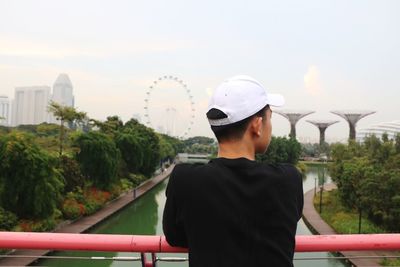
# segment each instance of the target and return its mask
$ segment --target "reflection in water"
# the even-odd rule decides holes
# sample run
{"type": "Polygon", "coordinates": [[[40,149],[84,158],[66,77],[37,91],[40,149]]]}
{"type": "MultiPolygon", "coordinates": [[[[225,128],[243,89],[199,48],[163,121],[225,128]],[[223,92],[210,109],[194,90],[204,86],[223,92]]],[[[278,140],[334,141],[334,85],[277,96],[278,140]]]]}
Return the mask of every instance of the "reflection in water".
{"type": "MultiPolygon", "coordinates": [[[[138,200],[90,231],[91,233],[112,234],[125,234],[162,235],[162,215],[165,202],[165,189],[167,182],[166,180],[138,200]]],[[[98,267],[109,266],[117,267],[128,266],[141,266],[140,262],[124,262],[96,260],[48,260],[41,261],[36,265],[45,266],[94,266],[98,267]]],[[[323,167],[319,166],[309,166],[306,177],[303,182],[304,192],[314,188],[314,184],[324,179],[326,183],[330,181],[329,175],[323,171],[323,167]]],[[[310,261],[298,260],[294,262],[296,267],[322,266],[323,267],[341,267],[346,266],[340,261],[331,259],[325,260],[310,261]]],[[[138,256],[138,253],[116,253],[94,252],[60,252],[53,255],[62,256],[106,256],[110,257],[115,256],[138,256]]],[[[295,258],[306,257],[328,257],[332,255],[326,253],[296,253],[295,258]]],[[[302,220],[300,220],[297,230],[297,234],[306,235],[312,235],[302,220]]],[[[173,267],[189,266],[187,262],[185,263],[159,263],[158,266],[173,267]]],[[[181,254],[157,254],[161,257],[187,257],[187,255],[181,254]]]]}
{"type": "Polygon", "coordinates": [[[318,168],[317,167],[318,177],[318,181],[319,181],[318,185],[320,186],[324,185],[326,181],[325,180],[325,170],[326,172],[325,168],[320,168],[322,167],[318,168]]]}
{"type": "MultiPolygon", "coordinates": [[[[154,189],[138,199],[135,203],[130,205],[97,226],[90,230],[90,233],[103,234],[126,234],[149,235],[153,235],[161,233],[157,228],[160,214],[158,210],[163,208],[164,203],[160,203],[159,198],[165,194],[166,181],[163,183],[154,188],[154,189]]],[[[43,260],[38,262],[35,266],[86,266],[90,267],[94,266],[98,267],[115,266],[140,266],[140,263],[124,262],[114,262],[106,260],[43,260]]],[[[56,252],[51,255],[58,256],[103,257],[128,256],[139,256],[135,253],[96,252],[89,252],[76,251],[72,252],[56,252]]]]}
{"type": "MultiPolygon", "coordinates": [[[[317,185],[318,187],[324,181],[325,184],[330,182],[331,180],[324,167],[320,165],[308,165],[307,167],[306,178],[303,182],[303,187],[304,193],[312,189],[317,185]]],[[[332,267],[339,267],[348,266],[342,261],[331,259],[325,260],[315,260],[311,261],[307,260],[297,260],[293,262],[296,267],[307,267],[311,266],[332,267]]],[[[324,252],[309,252],[307,253],[295,253],[295,258],[321,257],[332,257],[332,254],[324,252]]],[[[301,219],[298,224],[297,229],[297,234],[300,235],[312,235],[312,234],[305,224],[303,220],[301,219]]]]}

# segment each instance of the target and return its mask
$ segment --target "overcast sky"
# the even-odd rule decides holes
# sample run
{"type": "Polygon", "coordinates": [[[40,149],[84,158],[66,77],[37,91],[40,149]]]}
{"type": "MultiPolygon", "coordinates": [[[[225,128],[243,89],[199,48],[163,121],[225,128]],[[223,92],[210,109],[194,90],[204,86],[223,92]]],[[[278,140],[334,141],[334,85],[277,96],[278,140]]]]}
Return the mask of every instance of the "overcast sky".
{"type": "MultiPolygon", "coordinates": [[[[15,86],[46,85],[52,86],[59,73],[67,73],[73,84],[77,107],[98,120],[110,115],[119,115],[124,121],[136,114],[144,114],[146,90],[159,76],[170,75],[177,76],[186,83],[195,103],[195,120],[190,135],[211,135],[205,116],[209,93],[223,80],[236,74],[247,74],[259,80],[269,92],[282,93],[286,99],[286,108],[317,111],[298,122],[297,131],[299,138],[318,139],[319,133],[315,126],[307,123],[305,119],[336,119],[341,121],[327,129],[327,140],[342,140],[348,137],[348,126],[344,120],[328,111],[338,109],[366,109],[378,112],[359,121],[358,128],[381,122],[399,120],[400,78],[400,1],[337,0],[333,1],[310,0],[296,1],[175,1],[108,1],[0,0],[0,94],[13,98],[15,86]]],[[[155,128],[173,116],[177,122],[176,131],[184,131],[189,119],[187,92],[176,83],[161,83],[153,90],[149,103],[150,114],[155,128]],[[167,108],[174,108],[176,113],[166,112],[167,108]]],[[[289,123],[276,113],[273,117],[273,134],[286,135],[289,131],[289,123]]]]}

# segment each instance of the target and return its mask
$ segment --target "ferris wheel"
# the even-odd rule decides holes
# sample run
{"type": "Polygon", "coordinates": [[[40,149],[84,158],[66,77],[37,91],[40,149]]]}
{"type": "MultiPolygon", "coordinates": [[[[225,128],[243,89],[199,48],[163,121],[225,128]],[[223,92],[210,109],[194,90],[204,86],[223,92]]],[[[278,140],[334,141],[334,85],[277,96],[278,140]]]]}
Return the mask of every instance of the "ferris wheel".
{"type": "MultiPolygon", "coordinates": [[[[193,98],[191,91],[183,80],[178,78],[179,77],[168,75],[170,76],[165,75],[160,77],[152,82],[152,83],[147,89],[145,98],[144,115],[145,122],[148,127],[154,128],[152,124],[152,119],[150,115],[152,107],[151,102],[151,98],[155,97],[157,93],[159,94],[162,92],[164,83],[168,83],[173,85],[173,88],[176,94],[181,90],[185,96],[185,104],[187,108],[184,113],[185,119],[180,119],[178,123],[184,123],[183,130],[178,134],[175,133],[175,135],[181,138],[186,138],[188,134],[191,130],[194,123],[195,114],[195,110],[193,98]]],[[[161,116],[166,116],[165,120],[169,119],[175,120],[177,112],[177,107],[172,107],[170,102],[163,112],[163,114],[158,114],[161,116]],[[171,114],[173,114],[173,118],[171,118],[171,114]]],[[[169,123],[170,127],[175,128],[174,122],[169,123]]],[[[171,135],[174,135],[173,131],[171,135]]]]}

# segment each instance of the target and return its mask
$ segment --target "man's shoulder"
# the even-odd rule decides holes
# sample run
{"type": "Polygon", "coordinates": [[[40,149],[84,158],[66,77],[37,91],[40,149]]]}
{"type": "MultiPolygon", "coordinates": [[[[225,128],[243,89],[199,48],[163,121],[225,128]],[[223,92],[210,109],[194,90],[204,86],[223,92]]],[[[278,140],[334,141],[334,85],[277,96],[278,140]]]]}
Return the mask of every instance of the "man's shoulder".
{"type": "Polygon", "coordinates": [[[203,167],[207,165],[206,164],[194,163],[180,163],[176,165],[172,171],[173,174],[178,174],[182,173],[189,172],[200,169],[205,168],[203,167]]]}
{"type": "Polygon", "coordinates": [[[301,186],[303,181],[301,172],[299,171],[297,167],[291,164],[286,164],[286,163],[284,164],[280,164],[282,169],[284,172],[285,177],[287,177],[290,179],[286,179],[295,183],[296,184],[300,184],[301,186]]]}
{"type": "Polygon", "coordinates": [[[263,163],[262,165],[268,170],[269,174],[277,176],[281,178],[286,181],[290,181],[303,183],[302,182],[302,175],[297,168],[293,165],[288,163],[270,164],[263,163]]]}
{"type": "Polygon", "coordinates": [[[207,168],[207,164],[191,163],[180,163],[176,165],[172,171],[171,176],[170,178],[175,179],[181,179],[182,177],[189,178],[195,176],[200,173],[206,168],[207,168]]]}
{"type": "Polygon", "coordinates": [[[287,163],[277,163],[273,164],[267,163],[261,163],[262,168],[266,168],[268,170],[275,172],[279,174],[286,175],[298,175],[299,171],[298,170],[294,165],[287,163]]]}

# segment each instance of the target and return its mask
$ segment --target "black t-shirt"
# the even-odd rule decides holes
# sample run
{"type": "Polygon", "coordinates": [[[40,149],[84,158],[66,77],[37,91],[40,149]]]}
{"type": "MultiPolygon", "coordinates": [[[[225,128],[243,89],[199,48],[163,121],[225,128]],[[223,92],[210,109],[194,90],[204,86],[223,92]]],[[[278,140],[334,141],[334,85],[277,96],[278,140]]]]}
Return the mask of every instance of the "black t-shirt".
{"type": "Polygon", "coordinates": [[[303,202],[302,177],[296,168],[288,164],[272,165],[249,160],[245,158],[230,159],[222,158],[217,158],[204,165],[196,164],[180,164],[175,167],[170,177],[166,193],[167,197],[163,218],[163,229],[168,243],[173,246],[189,247],[189,266],[193,267],[254,266],[292,266],[297,222],[301,218],[303,202]]]}

